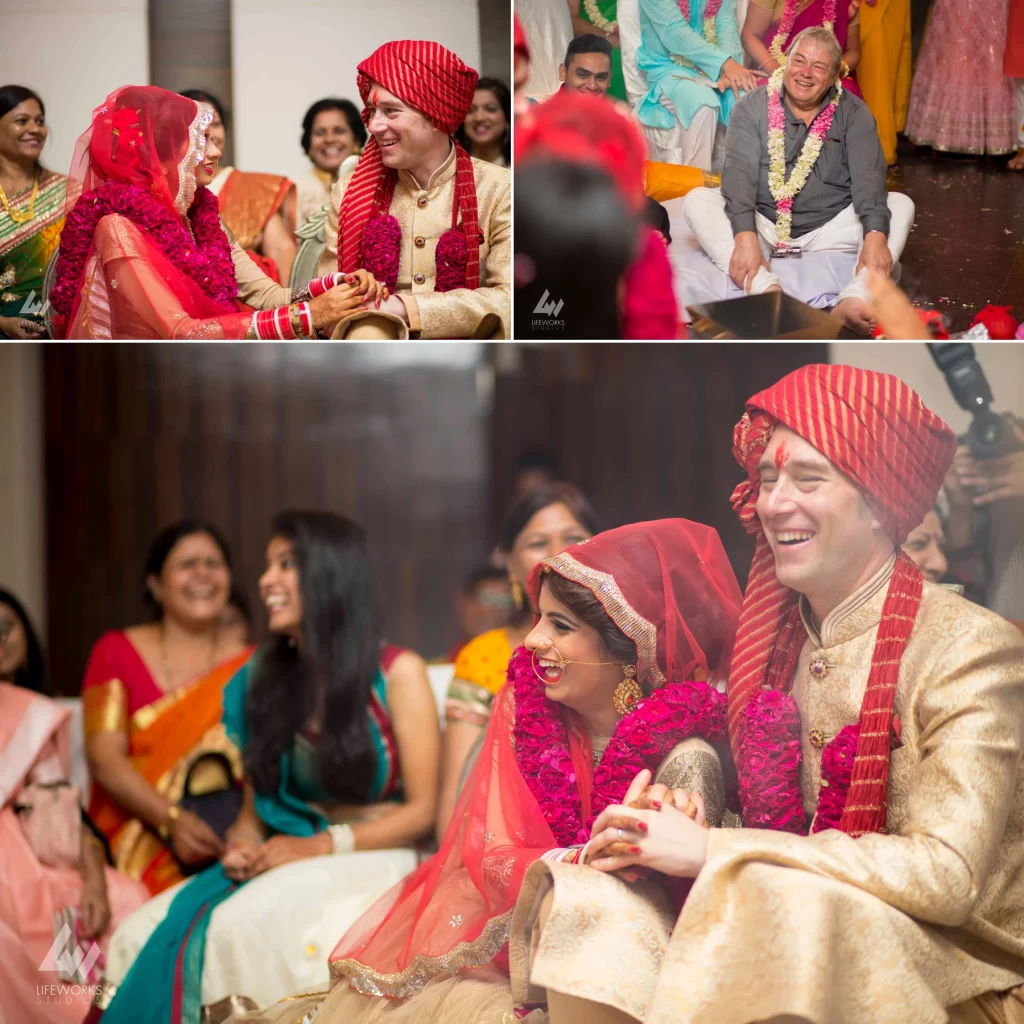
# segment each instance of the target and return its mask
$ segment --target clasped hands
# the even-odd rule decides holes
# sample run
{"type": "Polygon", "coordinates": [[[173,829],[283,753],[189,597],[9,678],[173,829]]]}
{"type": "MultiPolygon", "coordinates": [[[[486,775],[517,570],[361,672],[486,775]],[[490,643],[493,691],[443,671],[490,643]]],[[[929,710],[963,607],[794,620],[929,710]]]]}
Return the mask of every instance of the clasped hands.
{"type": "Polygon", "coordinates": [[[598,870],[618,874],[630,882],[652,870],[676,877],[695,878],[706,860],[709,827],[706,822],[703,801],[699,793],[678,789],[670,790],[662,784],[651,785],[652,773],[645,769],[634,779],[621,804],[608,806],[597,818],[583,856],[583,861],[598,870]]]}
{"type": "Polygon", "coordinates": [[[344,283],[337,285],[310,301],[310,312],[314,329],[326,331],[333,328],[337,323],[365,310],[381,310],[394,314],[407,321],[406,305],[396,296],[390,294],[389,289],[366,270],[361,269],[346,276],[344,283]]]}
{"type": "Polygon", "coordinates": [[[221,859],[225,875],[236,882],[243,882],[269,870],[295,861],[330,854],[333,848],[329,833],[321,832],[309,837],[299,837],[276,835],[268,839],[258,832],[242,829],[228,835],[226,851],[221,859]]]}

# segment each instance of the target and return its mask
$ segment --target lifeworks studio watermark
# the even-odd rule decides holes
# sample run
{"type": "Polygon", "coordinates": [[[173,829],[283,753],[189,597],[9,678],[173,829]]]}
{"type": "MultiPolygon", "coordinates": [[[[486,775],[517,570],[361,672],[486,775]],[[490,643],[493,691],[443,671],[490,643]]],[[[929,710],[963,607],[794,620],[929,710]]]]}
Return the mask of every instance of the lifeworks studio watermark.
{"type": "Polygon", "coordinates": [[[36,1004],[47,1004],[91,1002],[97,991],[96,967],[103,967],[103,954],[97,942],[90,942],[87,947],[78,943],[69,924],[65,922],[38,968],[40,973],[53,973],[57,975],[58,982],[36,986],[36,1004]]]}
{"type": "Polygon", "coordinates": [[[548,289],[545,289],[533,311],[535,315],[532,319],[531,324],[534,329],[555,331],[564,330],[565,325],[564,320],[558,318],[564,304],[562,300],[554,301],[551,297],[548,289]]]}

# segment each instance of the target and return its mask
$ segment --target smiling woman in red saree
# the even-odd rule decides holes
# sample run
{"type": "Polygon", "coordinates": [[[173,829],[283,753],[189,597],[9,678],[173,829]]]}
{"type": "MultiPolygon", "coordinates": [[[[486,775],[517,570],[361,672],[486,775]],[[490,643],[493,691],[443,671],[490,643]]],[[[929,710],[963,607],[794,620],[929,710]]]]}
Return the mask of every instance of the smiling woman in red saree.
{"type": "Polygon", "coordinates": [[[334,987],[329,994],[284,1001],[261,1015],[240,1015],[239,1020],[291,1022],[314,1010],[317,1024],[394,1021],[494,1024],[512,1019],[508,950],[509,925],[525,871],[538,859],[578,862],[595,815],[645,767],[702,793],[709,808],[723,803],[717,757],[708,742],[722,739],[723,699],[714,684],[727,670],[741,595],[716,531],[681,519],[630,525],[603,533],[539,564],[531,575],[530,594],[541,614],[537,625],[510,661],[508,682],[498,696],[480,755],[460,797],[438,853],[376,903],[342,938],[329,960],[334,987]],[[565,662],[555,649],[552,636],[576,660],[583,636],[600,636],[590,658],[565,662]],[[604,709],[612,736],[601,736],[594,725],[604,709]],[[588,666],[606,666],[599,675],[588,666]]]}

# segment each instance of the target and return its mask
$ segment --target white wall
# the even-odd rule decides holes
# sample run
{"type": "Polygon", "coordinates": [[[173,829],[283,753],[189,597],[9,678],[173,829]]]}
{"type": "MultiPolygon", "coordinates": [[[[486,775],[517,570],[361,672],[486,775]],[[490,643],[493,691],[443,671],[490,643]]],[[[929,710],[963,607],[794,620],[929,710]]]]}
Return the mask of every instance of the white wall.
{"type": "Polygon", "coordinates": [[[450,49],[472,67],[480,67],[479,20],[476,0],[418,2],[407,0],[234,0],[232,7],[233,122],[236,163],[241,169],[299,176],[311,166],[300,147],[301,119],[310,103],[327,96],[345,97],[362,106],[356,88],[356,66],[381,44],[395,38],[435,40],[450,49]]]}
{"type": "MultiPolygon", "coordinates": [[[[923,343],[891,343],[836,342],[829,345],[829,362],[835,364],[842,364],[889,373],[898,377],[919,393],[927,406],[940,416],[959,434],[967,428],[970,418],[955,402],[943,377],[923,343]]],[[[1010,411],[1024,417],[1024,343],[975,343],[976,356],[985,373],[995,398],[993,408],[999,412],[1010,411]]]]}
{"type": "Polygon", "coordinates": [[[148,23],[148,0],[2,0],[3,27],[0,31],[0,84],[21,84],[33,89],[43,98],[51,133],[42,158],[45,165],[66,175],[70,166],[76,140],[88,128],[93,111],[114,89],[127,84],[149,84],[148,23]]]}
{"type": "Polygon", "coordinates": [[[0,344],[0,585],[14,592],[23,602],[37,628],[45,637],[46,621],[44,449],[43,440],[42,348],[39,343],[0,344]]]}

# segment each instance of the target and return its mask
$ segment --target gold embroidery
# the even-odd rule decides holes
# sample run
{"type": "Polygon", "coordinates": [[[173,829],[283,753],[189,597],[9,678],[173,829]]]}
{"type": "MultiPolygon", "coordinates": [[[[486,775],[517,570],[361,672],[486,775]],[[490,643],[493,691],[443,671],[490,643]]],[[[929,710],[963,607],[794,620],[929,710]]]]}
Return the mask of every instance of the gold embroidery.
{"type": "Polygon", "coordinates": [[[199,102],[197,113],[189,128],[189,147],[178,167],[178,190],[174,206],[182,216],[186,215],[193,202],[197,186],[195,178],[195,169],[203,158],[206,146],[205,132],[214,118],[214,109],[208,104],[199,102]]]}
{"type": "Polygon", "coordinates": [[[82,694],[84,721],[84,734],[87,739],[93,735],[105,732],[128,732],[127,695],[126,689],[120,679],[114,678],[104,683],[86,688],[82,694]]]}
{"type": "Polygon", "coordinates": [[[664,684],[665,678],[657,663],[657,632],[655,626],[633,609],[626,599],[612,576],[584,565],[565,551],[545,560],[543,564],[564,577],[590,589],[599,600],[613,621],[636,645],[638,657],[638,677],[649,688],[664,684]]]}

